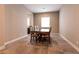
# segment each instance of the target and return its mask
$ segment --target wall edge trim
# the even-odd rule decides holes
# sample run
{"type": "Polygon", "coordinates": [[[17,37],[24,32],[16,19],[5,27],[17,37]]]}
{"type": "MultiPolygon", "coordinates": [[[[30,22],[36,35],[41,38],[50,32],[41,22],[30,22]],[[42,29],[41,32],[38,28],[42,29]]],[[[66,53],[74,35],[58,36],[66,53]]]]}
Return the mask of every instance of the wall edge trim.
{"type": "Polygon", "coordinates": [[[6,45],[10,44],[14,42],[24,38],[28,36],[29,35],[24,35],[26,36],[22,36],[14,39],[6,42],[1,46],[0,45],[0,50],[2,50],[6,48],[6,45]]]}
{"type": "Polygon", "coordinates": [[[76,49],[77,52],[79,52],[79,48],[74,44],[67,39],[64,35],[60,34],[61,37],[67,42],[75,49],[76,49]]]}

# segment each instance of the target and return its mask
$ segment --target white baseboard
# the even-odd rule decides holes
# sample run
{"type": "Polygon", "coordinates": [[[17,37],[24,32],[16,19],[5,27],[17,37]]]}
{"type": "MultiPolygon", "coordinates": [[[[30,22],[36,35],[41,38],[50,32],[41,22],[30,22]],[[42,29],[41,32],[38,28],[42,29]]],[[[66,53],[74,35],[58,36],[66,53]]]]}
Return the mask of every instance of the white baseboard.
{"type": "Polygon", "coordinates": [[[71,42],[64,36],[61,34],[59,35],[67,42],[74,48],[75,48],[77,52],[79,52],[79,48],[71,42]]]}
{"type": "Polygon", "coordinates": [[[28,36],[29,35],[24,35],[26,36],[22,36],[12,40],[5,43],[4,45],[10,44],[16,41],[24,38],[28,36]]]}
{"type": "Polygon", "coordinates": [[[24,35],[26,36],[22,36],[12,40],[5,42],[3,46],[0,47],[0,50],[2,50],[6,48],[6,45],[10,44],[14,42],[24,38],[28,36],[29,35],[24,35]]]}

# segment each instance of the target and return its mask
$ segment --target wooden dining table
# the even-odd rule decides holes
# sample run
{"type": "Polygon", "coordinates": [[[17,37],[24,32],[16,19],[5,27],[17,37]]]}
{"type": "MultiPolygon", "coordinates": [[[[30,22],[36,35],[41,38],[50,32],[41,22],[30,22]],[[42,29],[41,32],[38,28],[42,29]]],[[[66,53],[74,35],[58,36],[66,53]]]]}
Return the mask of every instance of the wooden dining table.
{"type": "Polygon", "coordinates": [[[50,29],[40,29],[40,30],[33,30],[33,31],[30,31],[31,34],[31,40],[35,40],[37,42],[39,40],[40,41],[40,40],[43,40],[44,42],[45,38],[47,38],[48,41],[50,41],[50,29]],[[47,36],[47,37],[46,37],[47,36]]]}

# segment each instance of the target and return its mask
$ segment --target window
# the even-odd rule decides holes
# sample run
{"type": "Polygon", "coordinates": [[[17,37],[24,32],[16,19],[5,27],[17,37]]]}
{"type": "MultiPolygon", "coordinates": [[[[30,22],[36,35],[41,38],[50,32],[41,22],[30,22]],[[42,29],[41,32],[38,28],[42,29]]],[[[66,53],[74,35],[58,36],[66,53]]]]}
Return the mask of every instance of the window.
{"type": "Polygon", "coordinates": [[[41,20],[41,27],[50,27],[50,17],[42,17],[41,20]]]}
{"type": "Polygon", "coordinates": [[[30,18],[27,18],[27,25],[29,28],[30,24],[30,18]]]}

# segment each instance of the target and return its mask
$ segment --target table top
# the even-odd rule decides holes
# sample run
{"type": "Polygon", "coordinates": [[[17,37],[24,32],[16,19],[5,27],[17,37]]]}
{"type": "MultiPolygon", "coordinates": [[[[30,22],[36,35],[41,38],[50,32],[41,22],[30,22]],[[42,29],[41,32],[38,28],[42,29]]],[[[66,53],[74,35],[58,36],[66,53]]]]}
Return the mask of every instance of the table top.
{"type": "Polygon", "coordinates": [[[49,32],[51,30],[49,29],[41,29],[39,30],[34,30],[30,32],[49,32]]]}
{"type": "Polygon", "coordinates": [[[51,30],[49,29],[42,29],[39,31],[44,32],[49,32],[51,30]]]}

